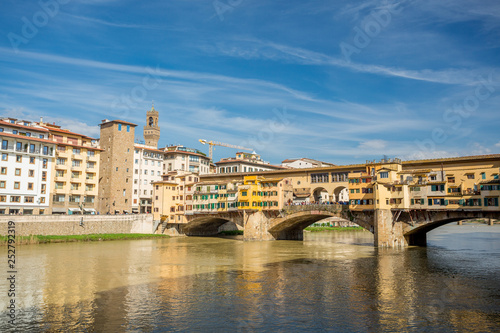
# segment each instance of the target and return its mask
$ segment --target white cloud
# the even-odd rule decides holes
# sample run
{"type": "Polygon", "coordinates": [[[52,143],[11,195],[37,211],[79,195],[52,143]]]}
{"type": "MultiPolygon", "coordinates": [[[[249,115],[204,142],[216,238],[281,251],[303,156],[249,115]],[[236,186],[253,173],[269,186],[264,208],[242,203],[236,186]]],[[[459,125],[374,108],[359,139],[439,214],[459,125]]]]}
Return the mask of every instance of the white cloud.
{"type": "Polygon", "coordinates": [[[500,148],[500,141],[493,146],[500,148]]]}
{"type": "Polygon", "coordinates": [[[383,149],[387,146],[387,142],[383,140],[369,140],[367,141],[361,142],[358,147],[360,149],[373,149],[377,150],[379,149],[383,149]]]}

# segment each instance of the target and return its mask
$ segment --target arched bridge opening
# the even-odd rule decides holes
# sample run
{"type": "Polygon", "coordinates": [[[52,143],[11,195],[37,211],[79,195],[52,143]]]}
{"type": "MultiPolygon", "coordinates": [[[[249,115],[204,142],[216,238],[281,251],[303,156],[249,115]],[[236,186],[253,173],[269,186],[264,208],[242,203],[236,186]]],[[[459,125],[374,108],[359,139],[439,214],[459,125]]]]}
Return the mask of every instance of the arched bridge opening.
{"type": "Polygon", "coordinates": [[[478,218],[466,217],[452,217],[454,218],[449,218],[441,220],[433,221],[424,224],[413,228],[409,231],[404,234],[407,244],[413,246],[427,246],[427,233],[435,229],[450,223],[466,220],[476,219],[478,218]]]}
{"type": "Polygon", "coordinates": [[[213,236],[218,234],[219,227],[228,222],[232,222],[231,220],[223,218],[217,217],[201,217],[192,220],[183,226],[182,230],[185,235],[190,236],[213,236]]]}
{"type": "MultiPolygon", "coordinates": [[[[346,220],[345,214],[341,212],[319,211],[301,211],[284,217],[276,218],[271,220],[269,225],[268,232],[277,240],[303,240],[303,230],[310,225],[316,222],[333,217],[339,217],[346,220]]],[[[361,221],[354,220],[353,222],[373,233],[373,228],[370,224],[360,220],[361,221]]]]}

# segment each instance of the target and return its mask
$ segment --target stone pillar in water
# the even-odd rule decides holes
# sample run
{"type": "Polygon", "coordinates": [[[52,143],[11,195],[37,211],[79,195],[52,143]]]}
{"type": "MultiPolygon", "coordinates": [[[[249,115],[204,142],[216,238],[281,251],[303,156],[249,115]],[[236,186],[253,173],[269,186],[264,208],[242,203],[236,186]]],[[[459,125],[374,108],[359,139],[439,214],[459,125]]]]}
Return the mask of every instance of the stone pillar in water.
{"type": "Polygon", "coordinates": [[[374,213],[374,232],[375,246],[380,247],[403,247],[408,245],[403,235],[403,226],[401,222],[393,223],[393,215],[390,209],[377,209],[374,213]]]}

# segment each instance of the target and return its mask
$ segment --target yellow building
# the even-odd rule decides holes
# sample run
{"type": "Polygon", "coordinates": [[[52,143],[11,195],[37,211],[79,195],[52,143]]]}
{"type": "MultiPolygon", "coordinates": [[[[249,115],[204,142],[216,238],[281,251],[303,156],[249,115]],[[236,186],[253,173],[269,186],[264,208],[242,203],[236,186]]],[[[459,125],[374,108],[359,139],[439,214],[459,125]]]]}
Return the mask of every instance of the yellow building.
{"type": "Polygon", "coordinates": [[[253,175],[251,176],[244,176],[243,185],[238,185],[238,206],[240,210],[253,209],[261,211],[264,210],[278,210],[283,208],[285,204],[290,204],[293,200],[293,188],[291,182],[288,178],[266,178],[261,176],[253,175]]]}
{"type": "Polygon", "coordinates": [[[41,123],[41,125],[49,130],[49,139],[57,143],[56,154],[56,161],[52,165],[52,182],[53,185],[50,205],[52,213],[65,214],[96,214],[97,210],[97,205],[100,151],[97,139],[63,129],[55,125],[41,123]]]}

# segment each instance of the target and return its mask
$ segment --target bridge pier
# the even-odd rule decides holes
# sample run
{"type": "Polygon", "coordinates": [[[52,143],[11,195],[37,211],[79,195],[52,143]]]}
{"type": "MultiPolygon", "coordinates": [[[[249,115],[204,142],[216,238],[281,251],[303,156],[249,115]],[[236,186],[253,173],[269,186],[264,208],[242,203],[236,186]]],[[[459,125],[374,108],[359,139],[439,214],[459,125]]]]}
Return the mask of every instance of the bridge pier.
{"type": "Polygon", "coordinates": [[[268,231],[269,223],[269,219],[261,211],[247,212],[245,211],[243,216],[244,224],[244,241],[253,241],[257,240],[262,241],[275,240],[276,238],[268,231]]]}
{"type": "Polygon", "coordinates": [[[394,222],[393,217],[392,211],[387,209],[377,209],[374,213],[374,245],[378,247],[403,247],[408,246],[408,242],[406,240],[404,236],[402,223],[394,222]]]}

